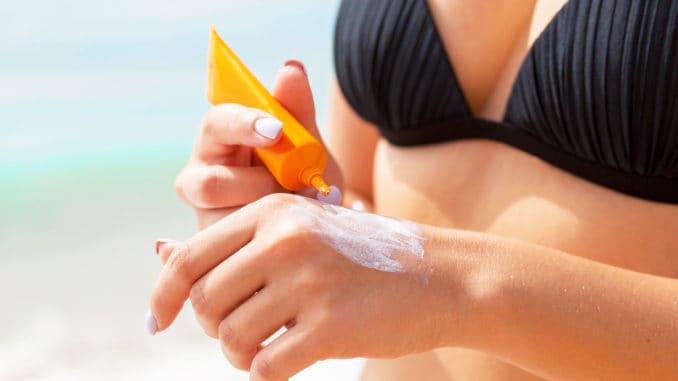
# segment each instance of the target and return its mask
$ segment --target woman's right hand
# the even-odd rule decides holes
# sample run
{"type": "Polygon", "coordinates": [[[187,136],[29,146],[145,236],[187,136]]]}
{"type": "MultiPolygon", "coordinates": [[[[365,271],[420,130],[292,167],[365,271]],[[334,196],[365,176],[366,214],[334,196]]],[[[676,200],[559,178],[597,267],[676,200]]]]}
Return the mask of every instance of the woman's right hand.
{"type": "MultiPolygon", "coordinates": [[[[188,163],[176,178],[175,187],[177,194],[196,211],[199,229],[203,229],[241,207],[271,193],[286,192],[263,165],[251,148],[275,145],[280,136],[281,122],[263,111],[234,104],[222,104],[211,108],[204,117],[188,163]]],[[[286,62],[277,75],[272,94],[310,133],[320,140],[320,136],[316,125],[313,98],[304,67],[300,62],[291,60],[286,62]]],[[[324,177],[329,183],[341,188],[341,177],[337,166],[332,158],[328,156],[328,164],[324,177]]],[[[316,194],[307,189],[296,193],[308,196],[316,194]]]]}

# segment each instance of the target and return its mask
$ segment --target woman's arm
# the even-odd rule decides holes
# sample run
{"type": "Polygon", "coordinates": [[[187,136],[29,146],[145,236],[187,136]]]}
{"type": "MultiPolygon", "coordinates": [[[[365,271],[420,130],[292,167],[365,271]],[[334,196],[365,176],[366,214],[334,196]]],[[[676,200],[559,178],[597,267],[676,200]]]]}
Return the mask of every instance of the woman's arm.
{"type": "Polygon", "coordinates": [[[160,246],[159,257],[165,263],[151,298],[147,327],[153,333],[167,329],[189,297],[198,320],[207,334],[220,340],[225,356],[238,368],[251,371],[251,381],[283,381],[317,361],[329,358],[366,357],[392,358],[442,347],[461,346],[488,352],[545,377],[556,380],[627,379],[670,379],[678,373],[678,281],[624,270],[535,245],[485,234],[426,226],[324,204],[301,196],[279,193],[260,198],[186,240],[160,246]],[[283,326],[289,330],[266,345],[261,344],[283,326]]]}
{"type": "Polygon", "coordinates": [[[379,138],[379,133],[376,127],[359,117],[345,99],[335,79],[331,86],[330,102],[331,106],[329,137],[327,144],[330,151],[334,157],[344,177],[344,205],[351,207],[356,200],[364,205],[366,210],[372,210],[372,199],[373,169],[375,146],[379,138]]]}
{"type": "MultiPolygon", "coordinates": [[[[469,332],[461,337],[458,332],[448,332],[452,340],[449,344],[469,347],[494,354],[514,364],[547,378],[557,380],[579,380],[608,379],[619,380],[642,379],[654,380],[673,379],[678,375],[678,280],[629,271],[535,245],[477,234],[452,232],[448,230],[433,256],[442,262],[435,266],[442,278],[458,273],[460,268],[467,269],[463,283],[472,306],[467,313],[469,332]]],[[[455,279],[451,287],[457,287],[459,279],[455,279]]],[[[449,314],[453,315],[457,312],[450,309],[449,314]]]]}

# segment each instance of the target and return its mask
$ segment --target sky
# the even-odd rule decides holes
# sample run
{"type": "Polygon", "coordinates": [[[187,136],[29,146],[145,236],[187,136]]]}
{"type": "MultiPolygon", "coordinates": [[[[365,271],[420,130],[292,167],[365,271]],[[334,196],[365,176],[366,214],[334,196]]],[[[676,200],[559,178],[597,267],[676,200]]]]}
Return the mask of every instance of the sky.
{"type": "Polygon", "coordinates": [[[202,115],[208,106],[204,98],[206,50],[209,24],[215,24],[221,34],[265,85],[269,87],[278,68],[288,57],[305,61],[315,92],[319,99],[319,120],[324,117],[327,84],[332,73],[331,52],[331,34],[337,1],[295,0],[280,2],[258,0],[246,1],[157,1],[93,1],[73,0],[55,1],[3,1],[0,8],[0,162],[33,160],[60,154],[162,142],[175,143],[191,140],[202,115]]]}

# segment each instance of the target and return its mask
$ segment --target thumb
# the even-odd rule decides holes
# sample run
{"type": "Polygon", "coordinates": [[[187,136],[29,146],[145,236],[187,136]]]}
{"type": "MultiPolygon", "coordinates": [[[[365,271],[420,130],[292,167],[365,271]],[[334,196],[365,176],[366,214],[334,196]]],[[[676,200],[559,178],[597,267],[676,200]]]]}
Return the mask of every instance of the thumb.
{"type": "Polygon", "coordinates": [[[277,100],[316,138],[320,140],[320,136],[315,119],[315,110],[312,92],[304,66],[301,62],[294,60],[287,60],[279,71],[275,80],[272,93],[277,100]]]}

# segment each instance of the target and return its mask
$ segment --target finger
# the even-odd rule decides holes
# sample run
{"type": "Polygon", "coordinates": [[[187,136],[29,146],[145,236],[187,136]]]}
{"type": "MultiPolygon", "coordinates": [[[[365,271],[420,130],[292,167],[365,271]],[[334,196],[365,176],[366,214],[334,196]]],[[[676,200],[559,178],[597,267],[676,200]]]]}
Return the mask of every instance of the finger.
{"type": "MultiPolygon", "coordinates": [[[[301,62],[293,60],[288,60],[285,64],[278,72],[273,88],[273,94],[284,107],[317,139],[322,143],[322,139],[315,120],[315,107],[313,101],[313,95],[304,67],[301,62]]],[[[329,154],[329,158],[325,172],[325,180],[329,181],[331,185],[341,186],[343,182],[341,178],[341,174],[335,161],[329,154]]],[[[315,198],[316,193],[311,191],[307,196],[315,198]]]]}
{"type": "Polygon", "coordinates": [[[319,140],[320,138],[315,119],[315,110],[312,92],[303,64],[295,60],[288,60],[279,71],[276,77],[273,88],[272,93],[277,100],[312,134],[319,140]]]}
{"type": "Polygon", "coordinates": [[[264,276],[267,272],[262,268],[261,261],[253,261],[251,257],[262,250],[257,246],[256,241],[252,241],[230,257],[216,266],[193,284],[190,291],[190,299],[197,319],[207,334],[212,337],[216,338],[218,325],[231,311],[264,287],[265,281],[264,276]]]}
{"type": "Polygon", "coordinates": [[[256,220],[252,212],[247,211],[245,207],[198,233],[188,240],[178,244],[174,247],[161,271],[151,295],[150,306],[158,331],[166,329],[176,317],[184,303],[189,296],[191,286],[201,277],[219,263],[227,258],[250,241],[254,233],[256,220]]]}
{"type": "MultiPolygon", "coordinates": [[[[318,129],[315,119],[315,111],[313,97],[311,89],[306,73],[305,69],[299,61],[289,60],[285,64],[279,71],[274,84],[272,93],[281,104],[318,140],[322,142],[322,138],[318,129]]],[[[340,189],[343,182],[339,169],[330,154],[325,174],[325,180],[330,181],[330,185],[337,185],[340,189]]],[[[314,193],[311,197],[315,197],[314,193]]]]}
{"type": "Polygon", "coordinates": [[[275,291],[272,287],[266,287],[246,301],[225,318],[218,326],[218,335],[223,353],[232,365],[241,370],[249,370],[252,360],[264,341],[293,319],[296,311],[296,306],[286,301],[284,296],[275,291]]]}
{"type": "Polygon", "coordinates": [[[253,359],[250,370],[250,381],[284,381],[310,366],[319,360],[325,358],[322,351],[322,346],[318,344],[316,338],[307,331],[303,329],[301,324],[298,324],[277,338],[258,352],[253,359]]]}
{"type": "Polygon", "coordinates": [[[199,165],[187,165],[178,176],[176,182],[177,192],[187,203],[196,208],[209,209],[231,207],[245,205],[271,193],[284,191],[266,168],[262,166],[251,167],[247,166],[199,165]]]}
{"type": "MultiPolygon", "coordinates": [[[[200,210],[196,210],[199,230],[201,230],[224,218],[239,209],[239,207],[233,208],[212,209],[200,210]]],[[[155,243],[155,250],[162,264],[164,265],[169,257],[172,251],[181,242],[171,239],[158,239],[155,243]]]]}
{"type": "Polygon", "coordinates": [[[257,147],[265,147],[277,143],[283,123],[272,116],[260,110],[236,104],[221,104],[211,108],[204,117],[194,148],[194,157],[207,162],[213,162],[220,159],[225,155],[231,154],[238,146],[257,147]]]}

